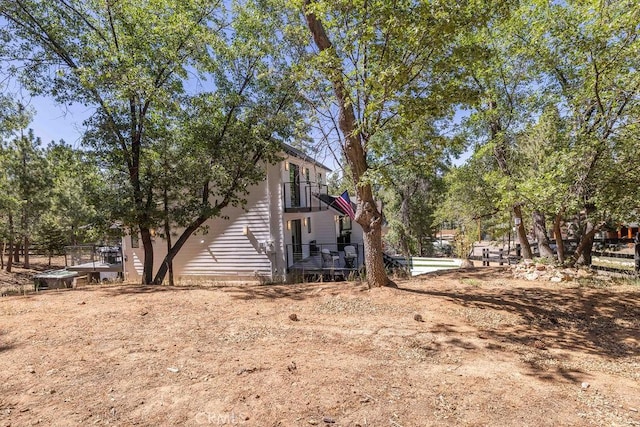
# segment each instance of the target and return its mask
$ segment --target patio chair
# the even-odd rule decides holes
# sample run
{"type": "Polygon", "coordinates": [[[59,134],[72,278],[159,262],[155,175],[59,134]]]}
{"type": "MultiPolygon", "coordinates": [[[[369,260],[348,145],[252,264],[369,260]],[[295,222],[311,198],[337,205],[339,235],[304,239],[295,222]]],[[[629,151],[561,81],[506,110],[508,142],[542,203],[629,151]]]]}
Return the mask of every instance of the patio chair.
{"type": "Polygon", "coordinates": [[[329,267],[335,268],[336,266],[335,262],[340,260],[338,259],[340,259],[339,255],[333,255],[330,250],[325,248],[321,250],[322,260],[322,264],[323,268],[329,267]]]}
{"type": "Polygon", "coordinates": [[[345,266],[348,268],[354,268],[356,264],[357,257],[357,253],[355,247],[351,245],[349,245],[344,247],[345,257],[344,255],[345,261],[345,266]]]}

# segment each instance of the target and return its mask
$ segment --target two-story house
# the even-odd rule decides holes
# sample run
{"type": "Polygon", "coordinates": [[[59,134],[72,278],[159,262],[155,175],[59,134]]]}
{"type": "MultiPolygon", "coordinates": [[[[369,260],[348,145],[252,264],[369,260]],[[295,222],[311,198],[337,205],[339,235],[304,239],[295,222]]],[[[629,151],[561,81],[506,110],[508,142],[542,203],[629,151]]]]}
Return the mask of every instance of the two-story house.
{"type": "MultiPolygon", "coordinates": [[[[212,218],[205,224],[207,232],[192,235],[174,260],[174,274],[176,278],[208,278],[220,280],[243,280],[260,279],[276,281],[286,280],[293,274],[321,273],[326,269],[357,269],[364,261],[362,238],[362,229],[334,202],[335,198],[327,193],[326,179],[331,170],[299,150],[283,144],[283,161],[268,166],[265,179],[251,189],[245,208],[226,207],[223,214],[230,219],[212,218]],[[345,262],[345,249],[348,245],[356,249],[357,257],[355,263],[345,262]]],[[[135,281],[141,279],[144,251],[136,235],[130,235],[123,238],[124,274],[126,279],[135,281]]],[[[166,243],[157,236],[154,241],[154,259],[157,267],[166,253],[166,243]]]]}

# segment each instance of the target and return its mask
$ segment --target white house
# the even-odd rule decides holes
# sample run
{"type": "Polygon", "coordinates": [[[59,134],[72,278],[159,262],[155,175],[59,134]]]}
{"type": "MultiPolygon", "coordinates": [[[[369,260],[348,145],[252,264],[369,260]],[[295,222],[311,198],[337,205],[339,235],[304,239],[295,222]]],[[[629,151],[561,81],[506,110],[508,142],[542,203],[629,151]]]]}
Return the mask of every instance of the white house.
{"type": "MultiPolygon", "coordinates": [[[[265,179],[251,189],[245,209],[230,207],[225,208],[222,213],[230,219],[212,218],[204,224],[209,228],[206,234],[199,233],[191,236],[174,260],[174,275],[176,279],[192,277],[209,278],[221,280],[250,280],[261,279],[277,281],[286,280],[291,273],[310,272],[314,269],[329,268],[341,270],[349,265],[345,263],[344,246],[355,246],[358,256],[353,269],[357,269],[364,261],[362,228],[333,203],[335,197],[328,195],[326,181],[330,169],[293,147],[283,145],[283,162],[268,166],[265,179]],[[330,264],[322,261],[323,248],[331,251],[332,258],[330,264]]],[[[140,280],[142,274],[144,251],[136,235],[123,238],[124,274],[127,280],[140,280]]],[[[157,236],[154,241],[154,261],[156,270],[166,254],[166,242],[157,236]]]]}

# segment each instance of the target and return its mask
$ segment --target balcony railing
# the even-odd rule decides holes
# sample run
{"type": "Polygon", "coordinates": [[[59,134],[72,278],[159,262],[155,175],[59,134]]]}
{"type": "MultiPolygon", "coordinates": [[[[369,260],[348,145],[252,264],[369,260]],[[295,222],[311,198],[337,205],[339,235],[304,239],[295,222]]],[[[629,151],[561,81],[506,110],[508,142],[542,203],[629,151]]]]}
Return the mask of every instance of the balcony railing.
{"type": "Polygon", "coordinates": [[[314,182],[303,181],[299,182],[283,182],[283,205],[286,212],[309,212],[329,209],[326,205],[313,195],[322,194],[327,194],[327,185],[314,182]]]}

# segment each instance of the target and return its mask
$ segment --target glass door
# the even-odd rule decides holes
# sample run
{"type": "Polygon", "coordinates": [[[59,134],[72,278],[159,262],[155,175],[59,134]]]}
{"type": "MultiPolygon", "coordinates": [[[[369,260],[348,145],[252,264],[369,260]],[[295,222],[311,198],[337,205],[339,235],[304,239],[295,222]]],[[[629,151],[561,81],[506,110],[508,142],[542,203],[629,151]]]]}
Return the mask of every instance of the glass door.
{"type": "Polygon", "coordinates": [[[293,257],[294,261],[298,261],[303,258],[302,247],[302,240],[301,242],[302,232],[301,222],[300,218],[295,220],[291,220],[291,231],[292,245],[293,257]]]}

